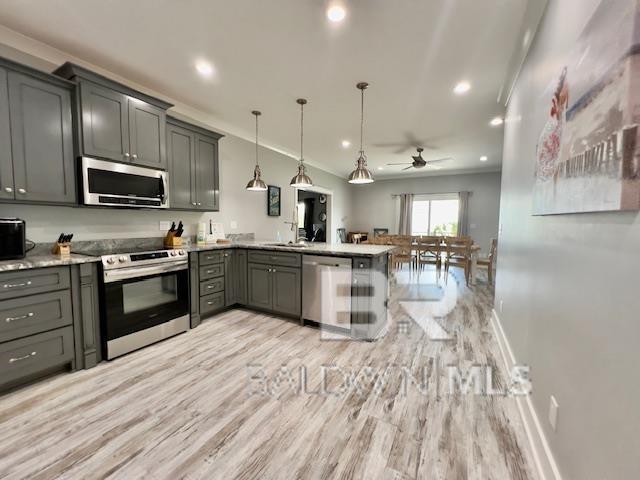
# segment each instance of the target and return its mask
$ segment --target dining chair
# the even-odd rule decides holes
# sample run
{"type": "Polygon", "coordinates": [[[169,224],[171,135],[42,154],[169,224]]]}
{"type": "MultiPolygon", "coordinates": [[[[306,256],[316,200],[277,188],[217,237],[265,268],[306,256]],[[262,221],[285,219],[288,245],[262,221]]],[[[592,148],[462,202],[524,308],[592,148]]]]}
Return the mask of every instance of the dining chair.
{"type": "Polygon", "coordinates": [[[492,285],[494,280],[493,276],[493,272],[495,267],[495,263],[497,251],[497,238],[492,238],[490,244],[490,248],[488,256],[485,258],[481,258],[477,260],[477,265],[481,267],[487,267],[488,283],[492,285]]]}
{"type": "Polygon", "coordinates": [[[470,282],[471,264],[471,249],[473,242],[470,237],[445,237],[444,241],[446,246],[445,263],[445,279],[448,279],[449,268],[452,266],[463,267],[465,278],[467,286],[470,282]]]}
{"type": "Polygon", "coordinates": [[[398,247],[392,254],[392,262],[395,269],[401,269],[404,264],[409,265],[410,272],[417,267],[417,259],[413,252],[413,247],[409,241],[397,241],[393,244],[398,247]]]}
{"type": "Polygon", "coordinates": [[[417,252],[418,271],[422,270],[424,265],[435,265],[438,276],[440,275],[441,263],[441,238],[436,236],[420,236],[416,241],[415,247],[417,252]]]}

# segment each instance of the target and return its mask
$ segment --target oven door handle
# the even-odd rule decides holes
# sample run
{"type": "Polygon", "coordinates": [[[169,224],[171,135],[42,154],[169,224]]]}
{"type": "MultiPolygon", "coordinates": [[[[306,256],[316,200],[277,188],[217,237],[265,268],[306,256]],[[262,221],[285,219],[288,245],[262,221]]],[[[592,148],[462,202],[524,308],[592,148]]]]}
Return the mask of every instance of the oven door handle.
{"type": "Polygon", "coordinates": [[[110,283],[122,280],[156,275],[176,271],[187,270],[187,261],[183,262],[174,262],[170,264],[164,264],[145,267],[138,267],[124,268],[104,271],[104,283],[110,283]]]}

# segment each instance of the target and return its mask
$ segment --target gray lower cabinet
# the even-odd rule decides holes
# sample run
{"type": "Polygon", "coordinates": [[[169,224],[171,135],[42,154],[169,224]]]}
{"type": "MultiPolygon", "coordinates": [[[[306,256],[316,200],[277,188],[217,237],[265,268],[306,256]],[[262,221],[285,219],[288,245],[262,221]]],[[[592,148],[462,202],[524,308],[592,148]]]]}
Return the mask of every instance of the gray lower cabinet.
{"type": "Polygon", "coordinates": [[[171,117],[167,117],[167,153],[171,187],[171,197],[170,202],[171,208],[178,209],[209,211],[219,211],[219,175],[218,142],[222,136],[214,132],[208,131],[181,121],[171,117]]]}
{"type": "Polygon", "coordinates": [[[240,305],[247,305],[247,251],[242,249],[236,250],[229,250],[224,253],[225,275],[225,306],[240,305]]]}
{"type": "Polygon", "coordinates": [[[75,158],[73,148],[72,109],[72,84],[39,72],[30,73],[26,67],[15,66],[15,71],[11,68],[0,68],[0,199],[13,201],[70,204],[76,202],[75,158]]]}
{"type": "Polygon", "coordinates": [[[215,251],[195,252],[190,254],[190,304],[191,328],[198,326],[204,317],[218,312],[225,308],[225,294],[226,282],[224,256],[225,249],[215,251]]]}
{"type": "Polygon", "coordinates": [[[199,303],[200,299],[200,295],[199,286],[200,282],[199,277],[199,257],[198,253],[191,253],[189,256],[189,277],[190,299],[190,324],[191,328],[195,328],[201,323],[199,303]]]}
{"type": "Polygon", "coordinates": [[[297,268],[255,263],[248,263],[247,274],[248,294],[247,305],[260,309],[298,317],[301,313],[301,270],[297,268]]]}
{"type": "Polygon", "coordinates": [[[98,274],[97,263],[0,273],[0,390],[10,388],[62,368],[77,369],[94,367],[100,360],[100,342],[98,296],[98,274]]]}

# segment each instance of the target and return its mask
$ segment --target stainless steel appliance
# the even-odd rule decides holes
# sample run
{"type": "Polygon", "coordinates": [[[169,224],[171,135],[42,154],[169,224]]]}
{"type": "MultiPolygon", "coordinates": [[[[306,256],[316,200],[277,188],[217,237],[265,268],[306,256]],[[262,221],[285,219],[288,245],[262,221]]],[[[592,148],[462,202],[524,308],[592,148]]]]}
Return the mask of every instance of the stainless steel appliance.
{"type": "Polygon", "coordinates": [[[82,192],[84,204],[89,205],[111,206],[166,209],[169,205],[168,175],[165,171],[100,160],[88,157],[81,157],[82,192]]]}
{"type": "Polygon", "coordinates": [[[25,221],[17,218],[2,218],[0,221],[0,260],[17,259],[23,258],[26,254],[26,226],[25,221]]]}
{"type": "Polygon", "coordinates": [[[103,250],[99,252],[84,251],[79,253],[94,254],[99,253],[102,259],[101,312],[101,329],[104,355],[108,360],[188,330],[190,325],[189,315],[188,256],[184,250],[161,250],[123,253],[103,250]]]}
{"type": "Polygon", "coordinates": [[[347,329],[351,329],[351,300],[352,266],[350,258],[303,255],[303,290],[302,295],[303,319],[314,321],[320,324],[347,329]]]}

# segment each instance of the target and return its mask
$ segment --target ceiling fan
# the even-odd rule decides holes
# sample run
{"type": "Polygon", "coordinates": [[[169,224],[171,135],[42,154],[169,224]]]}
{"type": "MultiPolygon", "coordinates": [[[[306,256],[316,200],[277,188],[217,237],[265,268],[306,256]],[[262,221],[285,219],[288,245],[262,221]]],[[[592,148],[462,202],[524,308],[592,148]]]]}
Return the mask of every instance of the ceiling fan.
{"type": "Polygon", "coordinates": [[[417,148],[418,156],[412,156],[414,162],[394,163],[388,163],[387,165],[391,166],[400,165],[410,165],[402,170],[403,171],[413,168],[419,169],[425,167],[429,167],[433,165],[432,164],[452,159],[449,157],[443,158],[426,161],[422,156],[422,152],[425,150],[421,147],[417,148]]]}

